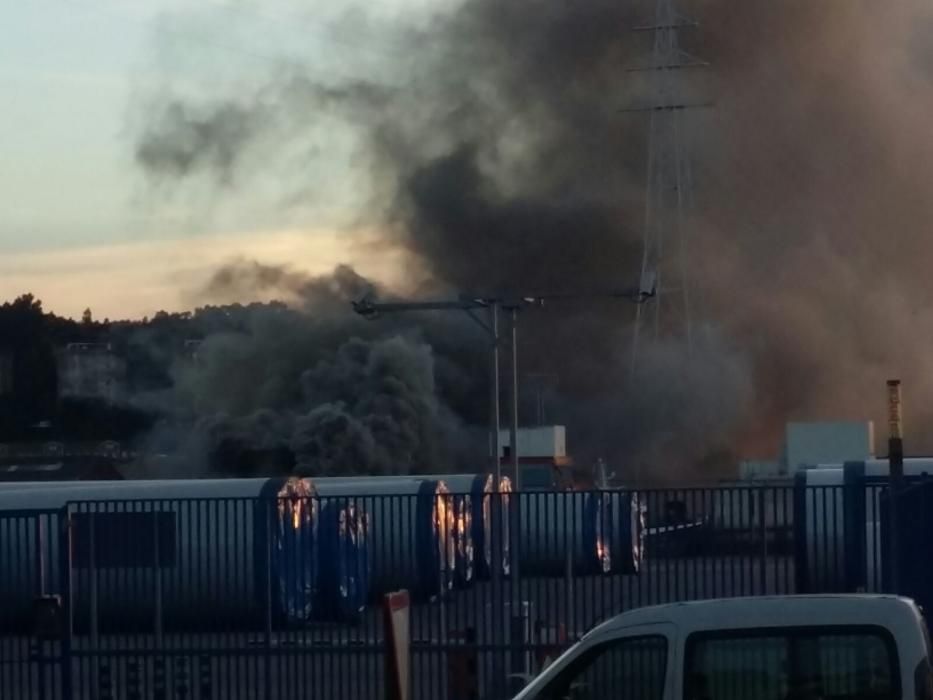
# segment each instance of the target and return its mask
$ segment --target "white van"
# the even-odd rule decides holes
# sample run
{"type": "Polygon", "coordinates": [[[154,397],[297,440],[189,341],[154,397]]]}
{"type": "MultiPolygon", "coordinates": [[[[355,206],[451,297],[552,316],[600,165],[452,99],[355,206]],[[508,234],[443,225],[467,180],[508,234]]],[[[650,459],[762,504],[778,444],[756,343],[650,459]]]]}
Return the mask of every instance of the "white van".
{"type": "Polygon", "coordinates": [[[910,599],[875,595],[823,595],[743,598],[679,603],[639,609],[621,614],[593,629],[528,684],[514,700],[914,700],[933,700],[926,625],[918,607],[910,599]]]}

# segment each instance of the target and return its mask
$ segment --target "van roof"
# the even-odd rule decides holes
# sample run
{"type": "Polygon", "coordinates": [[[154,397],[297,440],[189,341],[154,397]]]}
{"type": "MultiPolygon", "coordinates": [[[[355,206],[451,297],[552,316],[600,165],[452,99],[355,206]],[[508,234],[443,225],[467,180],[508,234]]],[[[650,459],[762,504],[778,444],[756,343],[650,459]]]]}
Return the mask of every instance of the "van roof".
{"type": "Polygon", "coordinates": [[[794,595],[729,598],[664,604],[630,610],[607,620],[590,631],[585,638],[636,626],[668,623],[676,625],[686,633],[701,629],[741,629],[767,627],[790,627],[820,625],[865,625],[920,618],[920,611],[912,600],[892,595],[870,594],[822,594],[818,595],[794,595]]]}

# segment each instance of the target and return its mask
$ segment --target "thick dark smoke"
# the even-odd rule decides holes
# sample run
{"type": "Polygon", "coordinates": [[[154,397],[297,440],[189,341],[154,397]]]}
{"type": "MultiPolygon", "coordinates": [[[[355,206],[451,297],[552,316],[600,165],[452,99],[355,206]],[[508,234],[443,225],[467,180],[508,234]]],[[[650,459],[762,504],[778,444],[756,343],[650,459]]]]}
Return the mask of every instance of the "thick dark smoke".
{"type": "Polygon", "coordinates": [[[412,343],[397,337],[375,343],[354,340],[343,344],[332,361],[323,362],[302,374],[302,387],[308,403],[314,407],[301,421],[291,445],[300,461],[327,473],[346,471],[357,473],[409,473],[423,471],[440,461],[441,447],[450,436],[444,434],[445,423],[440,414],[436,393],[431,349],[425,345],[412,343]]]}
{"type": "Polygon", "coordinates": [[[350,301],[380,290],[344,266],[323,277],[308,277],[294,271],[253,264],[234,263],[218,271],[208,284],[204,295],[227,294],[233,284],[243,291],[267,292],[270,288],[292,303],[206,308],[194,316],[195,327],[207,333],[194,358],[176,361],[172,369],[172,388],[136,399],[165,417],[150,437],[150,450],[181,455],[180,473],[226,472],[239,474],[299,472],[312,474],[369,473],[421,473],[481,467],[485,444],[466,426],[484,419],[484,384],[471,385],[463,379],[473,371],[478,344],[466,318],[428,325],[425,333],[397,318],[373,323],[350,314],[350,301]],[[443,361],[435,361],[435,353],[443,353],[443,361]],[[457,405],[459,416],[449,406],[457,405]]]}
{"type": "MultiPolygon", "coordinates": [[[[832,418],[881,419],[886,376],[903,377],[918,427],[933,414],[924,406],[933,389],[928,347],[933,331],[923,316],[933,297],[926,270],[932,249],[924,228],[933,215],[931,152],[925,118],[933,101],[932,10],[919,0],[891,4],[852,0],[700,0],[683,5],[703,21],[686,49],[713,63],[688,89],[716,98],[716,110],[691,122],[698,210],[691,220],[690,273],[698,291],[693,354],[675,340],[642,345],[642,371],[634,381],[628,373],[632,310],[615,302],[573,303],[523,314],[521,330],[522,371],[560,374],[560,400],[551,415],[570,426],[572,449],[582,460],[605,455],[622,473],[682,477],[724,450],[773,455],[786,420],[832,418]]],[[[639,77],[622,69],[647,57],[651,38],[625,30],[650,16],[653,3],[469,0],[429,27],[430,47],[404,87],[327,84],[292,75],[230,99],[208,97],[195,111],[207,125],[234,113],[249,125],[270,107],[292,116],[268,128],[262,138],[297,139],[319,119],[340,119],[365,136],[361,155],[369,167],[372,200],[368,214],[431,273],[434,289],[492,293],[586,291],[626,287],[637,279],[644,208],[645,122],[619,111],[644,95],[639,77]]],[[[302,363],[368,391],[314,402],[293,433],[299,450],[330,465],[354,462],[407,464],[404,446],[425,439],[409,416],[432,416],[475,391],[428,400],[439,392],[406,362],[427,365],[428,349],[400,344],[391,347],[407,361],[388,362],[368,378],[363,370],[383,346],[355,347],[344,322],[328,313],[330,364],[302,363]],[[393,371],[410,378],[402,391],[380,394],[393,371]],[[397,424],[376,435],[372,416],[392,415],[397,424]]],[[[250,130],[214,129],[209,138],[193,138],[175,125],[157,120],[142,134],[137,153],[148,173],[166,175],[161,163],[201,164],[222,181],[237,169],[254,135],[250,130]]],[[[296,280],[249,268],[219,273],[213,283],[294,286],[296,280]]],[[[464,366],[437,332],[422,320],[435,367],[464,366]]],[[[271,370],[242,399],[242,410],[269,406],[263,381],[278,383],[271,370]]],[[[240,351],[215,341],[230,370],[250,373],[240,351]]],[[[299,294],[304,312],[313,319],[328,304],[299,294]]],[[[421,46],[419,32],[397,28],[409,47],[421,46]]],[[[165,113],[187,113],[195,107],[172,104],[165,113]]],[[[197,174],[187,164],[171,174],[197,174]]]]}

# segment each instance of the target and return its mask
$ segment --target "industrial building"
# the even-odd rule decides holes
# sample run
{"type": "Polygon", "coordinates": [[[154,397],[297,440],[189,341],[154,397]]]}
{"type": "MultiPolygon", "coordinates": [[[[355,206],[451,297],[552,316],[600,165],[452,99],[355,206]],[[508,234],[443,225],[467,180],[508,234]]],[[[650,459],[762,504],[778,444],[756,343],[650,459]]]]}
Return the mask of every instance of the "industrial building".
{"type": "Polygon", "coordinates": [[[117,355],[109,343],[69,343],[58,355],[59,396],[64,397],[101,399],[109,403],[116,403],[125,394],[126,366],[125,360],[117,355]]]}

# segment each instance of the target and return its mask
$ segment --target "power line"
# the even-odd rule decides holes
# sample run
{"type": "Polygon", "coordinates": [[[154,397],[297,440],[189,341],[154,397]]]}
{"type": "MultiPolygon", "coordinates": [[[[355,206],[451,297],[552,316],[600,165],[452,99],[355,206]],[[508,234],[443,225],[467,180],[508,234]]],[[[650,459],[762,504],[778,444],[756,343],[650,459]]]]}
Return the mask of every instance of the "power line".
{"type": "MultiPolygon", "coordinates": [[[[682,14],[676,7],[676,0],[656,0],[655,17],[652,23],[634,28],[634,31],[653,33],[653,47],[650,62],[627,70],[651,73],[652,101],[620,111],[649,114],[649,124],[643,246],[641,276],[651,275],[662,292],[651,306],[653,337],[668,333],[682,337],[690,354],[692,346],[691,291],[684,213],[692,204],[692,172],[684,141],[683,112],[712,106],[712,102],[684,100],[674,77],[688,69],[706,68],[709,64],[680,48],[679,31],[699,27],[698,22],[682,14]]],[[[645,309],[637,308],[632,345],[632,373],[637,369],[640,337],[643,332],[645,309]]]]}

